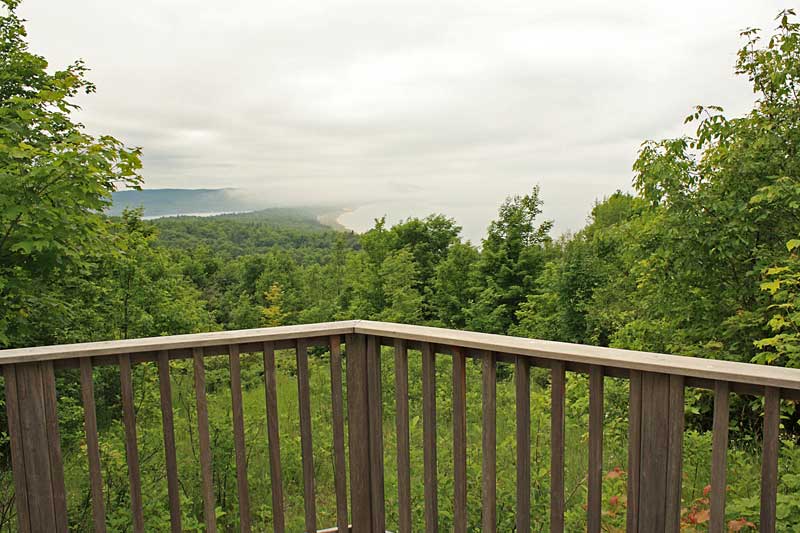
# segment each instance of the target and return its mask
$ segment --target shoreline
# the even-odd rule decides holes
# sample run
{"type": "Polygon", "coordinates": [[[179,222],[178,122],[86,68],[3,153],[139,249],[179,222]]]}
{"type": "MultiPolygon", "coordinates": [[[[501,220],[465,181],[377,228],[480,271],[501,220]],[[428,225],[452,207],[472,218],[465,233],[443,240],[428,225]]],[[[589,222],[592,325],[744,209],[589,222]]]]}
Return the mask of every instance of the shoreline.
{"type": "Polygon", "coordinates": [[[343,207],[335,211],[319,214],[316,218],[319,223],[339,231],[354,231],[341,222],[341,217],[347,214],[355,211],[355,208],[347,207],[343,207]]]}

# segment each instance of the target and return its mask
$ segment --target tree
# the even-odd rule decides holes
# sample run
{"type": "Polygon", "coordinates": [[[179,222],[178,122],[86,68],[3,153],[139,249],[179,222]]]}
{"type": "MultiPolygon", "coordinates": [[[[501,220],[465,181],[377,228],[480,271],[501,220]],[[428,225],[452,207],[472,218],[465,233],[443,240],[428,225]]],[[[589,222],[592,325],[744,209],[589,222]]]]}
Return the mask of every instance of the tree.
{"type": "Polygon", "coordinates": [[[772,335],[756,341],[755,345],[760,351],[754,361],[764,364],[777,364],[800,368],[800,258],[797,253],[800,248],[800,239],[793,239],[786,244],[790,255],[782,264],[765,270],[761,288],[769,293],[772,301],[768,308],[767,317],[767,325],[772,335]]]}
{"type": "Polygon", "coordinates": [[[285,322],[285,314],[282,310],[283,298],[283,293],[281,287],[278,283],[273,283],[269,289],[264,295],[264,304],[261,308],[262,321],[264,326],[270,327],[283,325],[285,322]]]}
{"type": "Polygon", "coordinates": [[[481,259],[478,265],[480,292],[469,312],[469,328],[496,333],[505,333],[512,324],[516,323],[516,311],[534,287],[535,283],[545,264],[545,244],[550,242],[549,231],[552,227],[552,221],[545,221],[537,226],[535,222],[541,213],[542,202],[539,197],[539,187],[535,186],[529,195],[508,197],[499,210],[498,218],[490,223],[482,248],[481,259]]]}
{"type": "Polygon", "coordinates": [[[458,243],[450,247],[444,260],[438,263],[435,268],[431,291],[428,299],[430,307],[441,325],[452,328],[464,328],[467,324],[467,313],[476,298],[477,276],[477,267],[481,254],[469,243],[458,243]]]}
{"type": "Polygon", "coordinates": [[[738,55],[736,70],[751,81],[756,98],[754,109],[743,117],[727,119],[718,106],[698,107],[685,121],[699,123],[694,137],[645,142],[634,166],[636,188],[661,219],[660,234],[661,245],[640,263],[638,292],[659,306],[653,323],[664,323],[674,340],[671,349],[698,355],[749,360],[755,355],[752,341],[762,336],[761,310],[767,303],[758,285],[763,269],[779,261],[785,252],[783,244],[800,232],[800,157],[800,35],[800,29],[790,9],[779,14],[776,33],[763,46],[757,29],[743,32],[747,42],[738,55]]]}
{"type": "Polygon", "coordinates": [[[415,287],[418,275],[418,266],[413,257],[412,253],[405,248],[391,254],[381,263],[380,270],[381,287],[385,304],[378,317],[381,320],[392,322],[411,323],[417,322],[421,316],[423,297],[415,287]]]}
{"type": "Polygon", "coordinates": [[[103,210],[109,206],[111,193],[119,186],[138,187],[141,181],[138,171],[141,166],[139,149],[126,147],[113,137],[105,135],[97,137],[87,134],[82,125],[73,121],[70,114],[79,107],[70,100],[80,92],[91,93],[96,89],[85,77],[87,69],[80,60],[52,74],[48,73],[46,59],[29,51],[23,22],[16,14],[18,0],[2,0],[8,12],[0,17],[0,169],[0,346],[8,347],[37,341],[47,337],[26,327],[26,317],[33,305],[56,315],[64,310],[61,302],[47,298],[44,288],[54,280],[86,268],[93,258],[117,247],[103,210]]]}
{"type": "Polygon", "coordinates": [[[450,247],[457,242],[461,229],[453,219],[438,214],[428,216],[424,219],[410,218],[395,225],[389,230],[393,237],[393,249],[407,249],[412,255],[418,267],[418,289],[422,291],[429,290],[436,266],[446,255],[450,247]]]}

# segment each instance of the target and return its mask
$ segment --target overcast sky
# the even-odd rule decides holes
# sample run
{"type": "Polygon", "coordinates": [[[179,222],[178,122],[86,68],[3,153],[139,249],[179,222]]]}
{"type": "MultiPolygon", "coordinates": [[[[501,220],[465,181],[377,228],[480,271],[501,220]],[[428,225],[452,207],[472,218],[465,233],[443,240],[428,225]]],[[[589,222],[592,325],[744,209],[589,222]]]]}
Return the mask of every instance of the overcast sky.
{"type": "Polygon", "coordinates": [[[572,1],[432,0],[128,0],[25,0],[20,11],[27,21],[32,50],[47,57],[54,68],[83,57],[99,92],[82,100],[81,119],[92,132],[109,133],[144,150],[145,187],[233,187],[255,190],[273,204],[314,204],[334,202],[361,208],[344,221],[361,227],[383,212],[392,220],[437,211],[456,217],[472,240],[479,238],[503,198],[541,184],[547,217],[555,219],[558,232],[582,227],[594,199],[631,186],[631,167],[641,140],[683,133],[682,121],[694,104],[719,104],[731,115],[746,111],[754,99],[746,80],[733,75],[740,30],[751,25],[772,30],[776,13],[790,3],[771,0],[572,1]]]}

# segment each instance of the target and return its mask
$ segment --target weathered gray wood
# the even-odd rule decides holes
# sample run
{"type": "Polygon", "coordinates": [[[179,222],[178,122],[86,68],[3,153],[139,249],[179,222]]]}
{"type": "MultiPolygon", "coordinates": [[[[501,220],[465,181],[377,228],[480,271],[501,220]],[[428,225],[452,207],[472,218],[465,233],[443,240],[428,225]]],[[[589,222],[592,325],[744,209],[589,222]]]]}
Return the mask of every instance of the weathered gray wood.
{"type": "Polygon", "coordinates": [[[669,441],[669,375],[644,372],[642,378],[640,472],[639,479],[638,523],[639,531],[664,531],[666,520],[666,513],[668,454],[667,445],[669,441]]]}
{"type": "Polygon", "coordinates": [[[531,493],[530,495],[531,471],[530,412],[530,378],[529,361],[524,357],[518,357],[515,366],[516,412],[517,471],[516,488],[516,532],[529,532],[531,528],[530,513],[531,493]]]}
{"type": "Polygon", "coordinates": [[[301,442],[301,450],[303,469],[303,476],[305,523],[306,531],[314,532],[317,530],[314,473],[313,447],[311,421],[309,376],[307,347],[303,341],[299,340],[296,347],[297,373],[301,442]]]}
{"type": "Polygon", "coordinates": [[[50,465],[52,480],[53,499],[55,512],[56,531],[67,533],[68,527],[66,493],[57,410],[57,398],[53,361],[46,361],[41,364],[43,385],[45,416],[48,440],[48,449],[50,456],[50,465]]]}
{"type": "Polygon", "coordinates": [[[410,462],[409,400],[408,365],[408,356],[405,341],[396,339],[394,347],[395,365],[395,387],[397,450],[398,502],[398,525],[399,533],[411,533],[412,520],[411,507],[410,462]]]}
{"type": "Polygon", "coordinates": [[[215,499],[212,472],[212,454],[210,444],[209,420],[207,404],[204,359],[202,348],[194,348],[193,353],[194,384],[197,415],[199,445],[204,518],[207,533],[216,533],[215,499]]]}
{"type": "MultiPolygon", "coordinates": [[[[233,343],[239,347],[240,353],[250,353],[261,352],[264,342],[272,342],[276,351],[283,350],[294,350],[298,339],[279,339],[274,341],[233,343]]],[[[135,366],[142,363],[156,363],[159,352],[143,351],[131,355],[131,364],[135,366]]],[[[230,343],[224,346],[212,345],[203,347],[204,357],[223,356],[229,356],[230,343]]],[[[189,360],[193,358],[193,348],[176,348],[168,350],[170,360],[189,360]]],[[[79,369],[79,358],[73,359],[54,359],[53,363],[56,370],[67,369],[79,369]]],[[[118,357],[115,355],[92,356],[93,366],[116,366],[118,357]]],[[[329,345],[329,337],[303,337],[308,347],[328,349],[329,345]]],[[[800,399],[800,391],[798,391],[798,399],[800,399]]]]}
{"type": "Polygon", "coordinates": [[[712,437],[712,459],[710,500],[711,514],[709,529],[710,533],[722,533],[725,529],[725,508],[727,477],[727,457],[729,422],[729,383],[722,381],[718,381],[715,388],[714,401],[714,411],[712,437]]]}
{"type": "Polygon", "coordinates": [[[371,531],[372,525],[370,486],[370,452],[368,444],[370,438],[368,408],[367,379],[366,338],[361,335],[346,335],[347,374],[347,391],[350,469],[351,509],[353,531],[371,531]]]}
{"type": "MultiPolygon", "coordinates": [[[[761,395],[764,387],[746,383],[730,382],[730,393],[745,395],[761,395]]],[[[703,389],[713,390],[713,380],[699,377],[685,377],[686,386],[703,389]]],[[[132,364],[157,361],[157,352],[142,351],[133,355],[131,359],[132,364]]],[[[627,368],[605,366],[606,377],[627,379],[630,373],[627,368]]],[[[114,355],[93,356],[93,366],[117,366],[117,357],[114,355]]],[[[171,360],[192,359],[192,348],[176,348],[169,350],[171,360]]],[[[77,369],[79,365],[79,358],[53,360],[55,369],[77,369]]],[[[308,346],[328,349],[330,339],[326,336],[305,337],[308,346]]],[[[531,367],[550,369],[554,360],[528,355],[531,367]]],[[[589,365],[584,363],[565,361],[567,372],[588,374],[589,365]]],[[[211,345],[203,348],[205,357],[228,354],[228,345],[223,346],[211,345]]],[[[263,342],[248,342],[239,343],[240,353],[250,353],[262,350],[263,342]]],[[[273,342],[276,350],[294,349],[296,341],[291,339],[278,339],[273,342]]],[[[781,394],[783,399],[800,401],[800,389],[783,388],[781,394]]],[[[462,351],[468,358],[480,359],[485,351],[463,346],[462,351]]],[[[516,356],[507,353],[497,352],[497,362],[514,364],[516,356]]],[[[408,349],[420,351],[422,342],[413,340],[406,340],[408,349]]],[[[436,348],[439,353],[450,355],[452,351],[448,346],[439,344],[436,348]]],[[[393,339],[389,337],[380,337],[381,345],[389,347],[393,346],[393,339]]]]}
{"type": "Polygon", "coordinates": [[[494,352],[485,352],[482,363],[482,396],[483,400],[482,407],[482,531],[491,533],[496,531],[496,417],[496,358],[494,352]]]}
{"type": "Polygon", "coordinates": [[[159,354],[158,366],[164,447],[167,476],[171,529],[173,533],[182,533],[180,499],[180,489],[178,477],[176,449],[175,445],[172,400],[168,352],[163,351],[159,354]]]}
{"type": "Polygon", "coordinates": [[[6,393],[6,404],[17,510],[17,530],[24,532],[66,532],[68,524],[66,504],[66,498],[57,414],[55,380],[52,361],[7,366],[4,370],[6,393]]]}
{"type": "Polygon", "coordinates": [[[250,505],[247,472],[247,460],[245,440],[241,376],[241,366],[239,349],[237,345],[231,345],[229,349],[229,362],[232,408],[232,420],[237,483],[237,492],[239,512],[240,531],[249,532],[251,528],[250,505]]]}
{"type": "Polygon", "coordinates": [[[0,350],[0,365],[47,360],[59,360],[117,355],[151,354],[155,356],[161,351],[184,351],[186,358],[191,357],[191,350],[198,347],[206,348],[205,355],[218,355],[227,354],[229,345],[238,344],[242,351],[242,345],[253,345],[256,351],[265,342],[275,342],[287,347],[293,347],[295,339],[321,339],[327,345],[327,338],[332,335],[354,334],[355,321],[335,322],[285,326],[179,335],[60,345],[4,350],[0,350]]]}
{"type": "Polygon", "coordinates": [[[31,532],[61,531],[56,520],[56,506],[53,491],[54,483],[52,472],[47,423],[45,409],[45,396],[42,372],[42,364],[38,363],[17,365],[16,373],[23,454],[26,475],[27,495],[29,505],[30,528],[31,532]]]}
{"type": "Polygon", "coordinates": [[[604,376],[603,367],[593,366],[590,370],[590,376],[589,393],[590,397],[589,410],[589,458],[587,522],[587,532],[592,533],[600,533],[601,527],[602,501],[603,455],[603,429],[604,407],[604,376]]]}
{"type": "Polygon", "coordinates": [[[466,434],[466,360],[463,354],[457,348],[453,358],[452,376],[453,380],[453,447],[454,469],[454,532],[459,533],[465,533],[467,526],[467,481],[466,474],[467,460],[466,453],[467,449],[466,434]]]}
{"type": "MultiPolygon", "coordinates": [[[[672,365],[669,372],[672,376],[647,371],[645,380],[651,379],[649,392],[638,392],[638,408],[635,404],[634,383],[635,377],[641,370],[641,361],[632,363],[624,357],[611,361],[611,353],[602,349],[592,348],[589,352],[583,349],[587,347],[576,348],[572,345],[554,347],[549,343],[543,343],[534,340],[532,345],[529,340],[509,338],[501,338],[501,342],[491,345],[495,348],[499,346],[509,346],[509,350],[503,349],[506,353],[499,356],[494,360],[510,361],[516,351],[517,360],[524,359],[528,365],[535,364],[539,366],[547,365],[549,360],[554,360],[558,364],[563,365],[565,369],[591,373],[591,368],[598,366],[598,361],[609,365],[608,371],[611,376],[622,376],[631,369],[632,390],[631,395],[632,404],[631,409],[631,435],[638,430],[638,439],[632,438],[628,469],[630,478],[629,497],[628,504],[629,524],[639,518],[638,527],[632,530],[641,530],[645,527],[657,527],[659,517],[663,517],[665,530],[672,530],[677,519],[677,513],[680,484],[674,481],[680,479],[680,439],[683,424],[682,417],[678,418],[678,413],[682,410],[683,396],[683,387],[688,384],[699,384],[706,387],[708,383],[716,383],[718,401],[715,407],[715,429],[714,433],[715,445],[714,462],[716,466],[712,494],[712,508],[716,508],[716,512],[712,512],[714,525],[724,524],[724,481],[720,484],[719,477],[720,453],[724,464],[724,453],[718,445],[722,432],[721,415],[718,411],[722,408],[719,390],[723,385],[728,393],[738,391],[747,391],[759,386],[753,383],[765,382],[776,383],[780,381],[777,376],[768,371],[767,374],[758,373],[730,378],[735,380],[731,383],[719,378],[727,372],[734,372],[745,373],[750,371],[749,365],[739,365],[718,361],[707,361],[702,363],[707,367],[700,368],[693,362],[680,361],[677,367],[672,365]],[[643,504],[645,498],[652,500],[658,499],[655,495],[659,495],[663,503],[650,507],[643,504]],[[645,522],[643,518],[649,512],[651,516],[655,516],[656,522],[645,522]],[[647,438],[652,442],[662,442],[661,446],[649,447],[646,442],[647,438]],[[639,461],[640,475],[635,475],[636,461],[639,461]],[[718,498],[720,486],[722,486],[722,498],[718,498]],[[636,512],[637,506],[641,508],[641,516],[636,512]],[[665,388],[661,383],[666,379],[668,384],[665,388]],[[565,348],[560,352],[554,348],[565,348]],[[635,422],[637,415],[639,422],[635,422]],[[722,505],[722,512],[718,509],[722,505]],[[666,447],[662,444],[667,441],[666,447]],[[646,478],[651,481],[645,482],[646,478]],[[557,356],[561,359],[555,360],[557,356]],[[653,509],[652,512],[646,509],[653,509]]],[[[366,442],[370,454],[368,480],[368,487],[383,490],[382,472],[382,427],[380,383],[380,368],[377,355],[366,359],[366,373],[365,382],[367,386],[367,422],[368,438],[366,442]]],[[[52,360],[60,360],[60,356],[51,358],[45,354],[46,365],[39,367],[42,388],[41,393],[44,402],[42,406],[45,428],[45,434],[49,464],[52,465],[61,462],[57,435],[58,431],[57,418],[55,414],[55,390],[52,360]]],[[[479,334],[456,332],[449,332],[445,330],[434,330],[445,333],[430,342],[435,342],[441,349],[441,353],[454,353],[459,360],[468,357],[482,357],[484,352],[479,353],[481,347],[487,347],[489,342],[494,337],[479,334]],[[462,339],[447,346],[449,338],[462,339]]],[[[387,338],[384,342],[392,342],[391,337],[396,337],[397,342],[404,342],[406,351],[409,345],[418,346],[428,345],[428,350],[431,355],[430,365],[433,361],[434,346],[424,341],[431,332],[431,328],[425,328],[379,324],[364,322],[352,322],[350,331],[374,331],[379,328],[387,338]]],[[[771,465],[773,460],[768,443],[765,442],[763,474],[766,484],[761,496],[765,499],[762,506],[762,521],[768,529],[771,516],[769,495],[771,491],[769,473],[772,469],[771,465]]],[[[174,347],[174,351],[168,352],[171,348],[165,348],[158,353],[159,371],[162,384],[164,375],[163,369],[166,361],[167,386],[169,382],[169,359],[176,357],[185,357],[185,349],[191,353],[192,349],[182,344],[186,339],[172,341],[168,338],[166,346],[174,347]]],[[[374,490],[370,490],[371,497],[367,511],[372,529],[382,522],[383,505],[382,497],[374,490]]],[[[461,494],[459,493],[461,476],[458,469],[461,462],[458,445],[455,456],[456,492],[456,527],[461,530],[460,505],[461,494]]],[[[55,506],[57,501],[65,500],[66,495],[59,488],[58,476],[64,473],[59,470],[50,468],[51,495],[55,506]]],[[[129,403],[130,423],[126,425],[126,447],[132,447],[136,454],[135,423],[132,402],[132,389],[129,403]],[[133,440],[129,439],[129,432],[132,428],[133,440]]],[[[645,354],[641,357],[649,369],[659,368],[666,369],[665,361],[675,361],[669,357],[658,354],[645,354]]],[[[74,360],[74,366],[81,368],[83,381],[86,382],[86,367],[91,373],[91,363],[84,357],[89,357],[89,352],[82,352],[78,351],[79,355],[74,360]]],[[[135,350],[139,357],[149,357],[153,349],[155,340],[150,340],[146,343],[139,344],[135,350]]],[[[460,393],[458,385],[454,380],[454,414],[458,416],[454,417],[454,430],[459,417],[460,411],[459,399],[460,393]]],[[[268,338],[277,340],[268,342],[281,343],[286,343],[288,333],[283,330],[279,333],[259,332],[268,338]]],[[[217,353],[219,348],[219,338],[206,337],[201,341],[207,344],[211,353],[217,353]]],[[[598,471],[592,468],[590,478],[590,494],[597,494],[591,488],[597,486],[597,479],[602,476],[602,470],[598,471]]],[[[795,379],[789,374],[788,378],[784,377],[784,382],[788,381],[791,390],[787,390],[787,398],[800,389],[795,379]]],[[[53,520],[57,522],[55,527],[57,531],[61,526],[61,521],[66,521],[65,513],[60,513],[54,506],[53,520]]],[[[428,413],[427,418],[433,422],[434,430],[434,447],[435,445],[435,395],[430,396],[428,403],[433,405],[433,418],[428,413]]],[[[381,340],[373,336],[371,341],[375,344],[369,347],[369,351],[374,354],[378,353],[381,340]]],[[[168,467],[167,472],[168,484],[177,486],[177,471],[174,476],[174,484],[172,481],[168,458],[168,467]]],[[[599,497],[590,497],[590,515],[596,508],[596,503],[599,497]]],[[[17,415],[17,420],[20,424],[19,416],[25,417],[29,415],[13,414],[14,406],[9,406],[9,419],[17,415]]],[[[777,424],[774,436],[769,434],[769,428],[765,428],[765,439],[777,439],[777,424]]],[[[602,433],[602,408],[599,417],[595,409],[593,419],[595,423],[599,420],[602,433]]],[[[132,480],[132,508],[135,512],[137,498],[134,493],[132,480]]],[[[90,487],[95,493],[98,486],[97,480],[90,479],[90,487]]],[[[134,529],[138,531],[144,527],[142,523],[137,524],[137,520],[134,515],[134,529]]],[[[15,467],[15,478],[18,472],[25,472],[24,461],[20,468],[15,467]]],[[[121,347],[115,345],[110,348],[107,346],[102,349],[110,349],[112,354],[121,347]]],[[[8,354],[3,351],[0,355],[0,362],[14,359],[2,359],[8,354]]],[[[170,453],[167,437],[165,432],[165,451],[170,453]]],[[[558,520],[551,520],[551,528],[558,527],[558,520]]],[[[597,450],[596,441],[590,439],[593,450],[597,450]]],[[[559,482],[554,477],[551,481],[551,493],[552,487],[559,482]]],[[[130,383],[130,359],[128,359],[128,380],[130,383]]],[[[778,391],[775,385],[765,387],[769,390],[778,391]]],[[[433,374],[429,375],[429,381],[435,380],[435,368],[433,374]]],[[[105,354],[96,357],[107,359],[112,356],[105,354]]],[[[594,530],[595,525],[590,518],[590,530],[594,530]]],[[[164,409],[162,416],[171,416],[171,405],[169,415],[164,409]]],[[[88,456],[91,463],[93,453],[90,448],[88,456]]],[[[34,352],[33,357],[43,356],[41,352],[34,352]]],[[[92,470],[100,470],[90,466],[90,478],[93,476],[92,470]]],[[[249,341],[253,337],[246,333],[244,338],[249,341]]],[[[87,433],[87,443],[89,448],[93,447],[89,442],[90,438],[87,433]]],[[[725,430],[725,445],[727,449],[727,430],[725,430]]],[[[137,504],[141,509],[141,499],[139,495],[137,504]]],[[[167,397],[162,388],[162,401],[167,397]]],[[[454,371],[458,369],[458,363],[455,359],[454,371]]],[[[243,345],[237,341],[234,345],[238,348],[243,345]]],[[[557,409],[557,404],[553,404],[554,416],[557,409]]],[[[454,435],[454,440],[459,438],[458,430],[454,435]]],[[[551,459],[556,460],[558,455],[554,453],[551,459]]],[[[435,487],[435,468],[432,475],[435,487]]],[[[328,330],[314,329],[315,333],[328,330]]],[[[426,508],[431,502],[426,497],[426,508]]],[[[15,445],[12,435],[12,451],[15,445]]],[[[31,491],[26,484],[25,492],[31,491]]],[[[90,351],[98,348],[94,346],[89,348],[90,351]]],[[[766,413],[768,418],[775,415],[766,413]]],[[[82,385],[82,395],[86,392],[82,385]]],[[[433,452],[435,466],[435,448],[433,452]]],[[[400,464],[400,457],[398,457],[398,467],[400,464]]],[[[293,330],[293,334],[297,334],[297,330],[293,330]]],[[[403,392],[398,387],[398,393],[403,392]]],[[[87,429],[91,423],[87,422],[87,429]]],[[[138,458],[136,462],[138,472],[138,458]]],[[[399,483],[403,483],[400,476],[399,483]]],[[[551,507],[551,514],[555,511],[551,507]]],[[[337,496],[340,491],[337,487],[337,496]]],[[[641,388],[641,375],[639,375],[641,388]]],[[[19,443],[18,449],[23,445],[19,443]]],[[[30,509],[28,504],[25,509],[30,509]]],[[[20,453],[24,455],[24,449],[20,453]]],[[[552,476],[558,477],[557,473],[552,476]]],[[[13,424],[10,419],[9,424],[13,424]]]]}
{"type": "Polygon", "coordinates": [[[563,362],[554,362],[551,371],[551,460],[550,483],[550,533],[563,533],[564,529],[565,495],[564,472],[565,434],[565,416],[566,382],[565,366],[563,362]]]}
{"type": "Polygon", "coordinates": [[[382,397],[380,346],[375,336],[368,336],[367,341],[367,370],[368,412],[370,435],[369,445],[370,455],[370,486],[372,521],[372,531],[385,531],[384,486],[384,475],[382,397]]]}
{"type": "Polygon", "coordinates": [[[133,529],[134,533],[144,533],[144,526],[140,472],[134,406],[130,355],[120,355],[119,360],[122,410],[123,410],[123,422],[125,434],[125,443],[128,471],[133,529]]]}
{"type": "Polygon", "coordinates": [[[280,342],[290,339],[317,337],[326,338],[331,335],[361,334],[404,339],[415,342],[425,342],[480,351],[491,350],[500,353],[584,364],[604,366],[610,376],[615,368],[680,375],[693,378],[728,381],[732,383],[732,390],[737,390],[735,383],[784,388],[786,397],[794,397],[800,389],[800,370],[769,366],[599,347],[418,326],[357,320],[339,322],[174,336],[6,350],[0,351],[0,364],[48,360],[58,360],[126,354],[154,354],[161,350],[184,351],[189,358],[193,347],[209,347],[208,355],[233,343],[259,345],[267,341],[280,342]]]}
{"type": "Polygon", "coordinates": [[[106,531],[103,486],[99,449],[93,381],[92,365],[90,358],[81,358],[80,363],[80,375],[82,402],[84,411],[84,419],[90,480],[90,488],[94,529],[98,533],[106,531]]]}
{"type": "Polygon", "coordinates": [[[344,415],[342,381],[341,341],[339,335],[330,336],[330,360],[332,404],[333,442],[334,464],[334,482],[336,497],[337,519],[337,526],[340,532],[348,531],[348,520],[345,455],[344,428],[344,415]]]}
{"type": "Polygon", "coordinates": [[[776,529],[776,510],[778,475],[779,438],[780,420],[780,390],[772,387],[767,387],[764,392],[765,400],[763,434],[763,447],[761,483],[760,533],[773,533],[776,529]]]}
{"type": "Polygon", "coordinates": [[[263,346],[265,391],[266,403],[267,425],[272,503],[273,529],[274,533],[283,533],[285,529],[284,506],[280,453],[279,422],[277,403],[276,373],[275,364],[275,350],[273,342],[265,342],[263,346]]]}
{"type": "Polygon", "coordinates": [[[5,381],[6,408],[13,474],[15,489],[15,500],[17,511],[17,524],[19,533],[30,533],[30,516],[28,499],[27,476],[25,465],[22,438],[23,434],[20,418],[20,409],[17,391],[16,365],[7,365],[2,368],[5,381]]]}
{"type": "Polygon", "coordinates": [[[730,381],[734,382],[794,389],[800,389],[800,369],[794,369],[707,359],[557,342],[482,333],[412,325],[376,322],[361,320],[354,324],[355,331],[359,333],[404,339],[408,341],[427,342],[445,346],[454,346],[481,351],[490,350],[501,353],[601,366],[608,368],[618,368],[730,381]]]}
{"type": "Polygon", "coordinates": [[[423,443],[425,519],[425,532],[438,532],[438,493],[436,431],[436,379],[435,352],[431,344],[425,342],[422,346],[422,376],[423,398],[423,443]]]}
{"type": "Polygon", "coordinates": [[[630,533],[638,533],[639,503],[641,463],[642,395],[642,373],[638,371],[632,371],[629,380],[629,400],[628,457],[627,498],[626,531],[630,533]]]}
{"type": "Polygon", "coordinates": [[[665,513],[665,532],[679,533],[680,524],[682,485],[682,450],[685,419],[684,377],[672,375],[669,379],[668,446],[665,513]]]}

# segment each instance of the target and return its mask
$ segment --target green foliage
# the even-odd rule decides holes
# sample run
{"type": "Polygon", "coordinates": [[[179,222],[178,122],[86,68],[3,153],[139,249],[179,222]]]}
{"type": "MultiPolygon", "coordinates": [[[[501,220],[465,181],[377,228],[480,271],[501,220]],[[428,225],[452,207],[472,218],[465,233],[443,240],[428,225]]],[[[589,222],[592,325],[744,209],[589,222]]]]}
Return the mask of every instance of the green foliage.
{"type": "Polygon", "coordinates": [[[446,327],[457,328],[465,328],[468,321],[468,311],[476,296],[478,284],[477,278],[478,274],[477,269],[480,253],[468,243],[457,243],[450,247],[446,256],[436,266],[429,298],[429,306],[434,311],[439,323],[446,327]]]}
{"type": "Polygon", "coordinates": [[[500,208],[498,218],[491,223],[483,243],[480,259],[477,266],[478,276],[477,298],[469,310],[468,327],[476,330],[502,334],[517,321],[516,312],[526,297],[533,289],[545,263],[545,244],[551,241],[548,233],[552,226],[551,220],[535,226],[536,219],[541,213],[542,202],[539,196],[539,187],[535,186],[529,195],[509,197],[500,208]]]}
{"type": "Polygon", "coordinates": [[[767,325],[773,335],[759,340],[755,342],[756,347],[762,350],[755,358],[756,362],[767,364],[780,364],[784,366],[800,367],[800,258],[797,253],[800,246],[800,240],[794,239],[786,243],[790,255],[782,265],[765,269],[761,288],[770,294],[772,304],[768,308],[771,314],[767,325]]]}
{"type": "MultiPolygon", "coordinates": [[[[50,75],[44,59],[29,52],[14,0],[5,0],[10,11],[0,22],[0,348],[359,318],[434,325],[589,344],[800,367],[800,100],[800,30],[790,9],[780,14],[775,34],[764,44],[755,30],[746,30],[735,68],[752,82],[756,100],[752,112],[730,119],[716,106],[698,107],[686,120],[697,124],[695,136],[644,142],[634,165],[636,194],[614,193],[595,205],[586,228],[553,241],[550,221],[542,222],[539,189],[505,200],[479,248],[461,240],[459,226],[444,215],[410,218],[390,227],[382,217],[363,236],[327,229],[302,210],[274,210],[244,215],[143,220],[140,210],[109,218],[103,214],[116,187],[138,187],[139,152],[108,136],[92,137],[70,118],[78,91],[93,91],[81,62],[50,75]]],[[[157,374],[151,364],[135,365],[136,403],[148,531],[166,530],[168,518],[157,374]]],[[[99,366],[95,378],[109,528],[128,530],[130,521],[117,370],[99,366]]],[[[733,402],[728,529],[743,532],[758,526],[758,496],[750,485],[759,468],[758,445],[761,405],[739,398],[733,402]]],[[[226,357],[206,358],[218,520],[224,531],[238,528],[229,377],[226,357]]],[[[711,396],[687,389],[682,525],[687,532],[707,528],[711,396]]],[[[606,531],[622,531],[626,514],[627,384],[606,379],[603,521],[606,531]]],[[[59,411],[73,530],[88,530],[90,518],[80,393],[76,372],[59,372],[59,411]]],[[[242,358],[248,465],[254,517],[260,531],[271,527],[261,362],[257,353],[242,358]]],[[[179,360],[171,365],[185,529],[202,530],[191,363],[179,360]]],[[[288,530],[302,530],[302,493],[296,371],[291,353],[278,355],[278,394],[288,530]]],[[[567,531],[585,529],[588,380],[571,372],[567,385],[567,531]]],[[[328,355],[315,350],[310,359],[314,442],[320,523],[334,523],[328,355]]],[[[498,365],[498,526],[503,532],[514,528],[515,398],[511,366],[498,365]]],[[[532,372],[532,522],[537,530],[547,530],[549,481],[549,380],[546,372],[532,372]]],[[[779,498],[780,527],[793,532],[800,523],[797,407],[785,405],[779,498]]],[[[480,528],[480,366],[468,363],[468,463],[470,528],[480,528]]],[[[451,362],[442,356],[437,360],[439,479],[442,496],[452,492],[451,362]]],[[[415,525],[422,524],[421,371],[418,353],[410,357],[413,516],[415,525]]],[[[382,357],[388,515],[391,530],[396,526],[394,451],[394,369],[388,351],[382,357]]],[[[7,434],[0,432],[0,529],[13,523],[7,434]]],[[[452,527],[452,500],[440,496],[442,530],[452,527]]]]}
{"type": "Polygon", "coordinates": [[[306,261],[319,261],[328,255],[339,237],[349,248],[354,246],[358,238],[350,232],[337,232],[319,222],[313,212],[301,209],[275,208],[248,213],[231,214],[208,217],[186,216],[159,218],[151,222],[158,230],[160,242],[166,247],[173,249],[193,250],[204,245],[213,251],[216,257],[234,258],[245,255],[260,254],[275,250],[295,251],[294,259],[306,261]]]}
{"type": "Polygon", "coordinates": [[[80,92],[91,93],[95,87],[85,79],[86,67],[79,61],[52,74],[48,73],[45,59],[28,51],[24,26],[15,11],[16,2],[6,2],[8,12],[0,17],[0,192],[0,346],[9,345],[13,336],[32,338],[33,332],[27,331],[26,321],[33,311],[55,314],[65,312],[58,300],[43,292],[41,287],[60,280],[63,275],[85,270],[94,256],[107,254],[116,247],[108,221],[101,213],[109,204],[111,192],[118,186],[139,186],[140,151],[123,147],[121,142],[107,135],[95,137],[85,133],[83,126],[72,121],[71,114],[78,107],[70,100],[80,92]]]}

